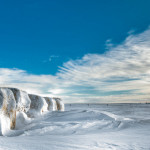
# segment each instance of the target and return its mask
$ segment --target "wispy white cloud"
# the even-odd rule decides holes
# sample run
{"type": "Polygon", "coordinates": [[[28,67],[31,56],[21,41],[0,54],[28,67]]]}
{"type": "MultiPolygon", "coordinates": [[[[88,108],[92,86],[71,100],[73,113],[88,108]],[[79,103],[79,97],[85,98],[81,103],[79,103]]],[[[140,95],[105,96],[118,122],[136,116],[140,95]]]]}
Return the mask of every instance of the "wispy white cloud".
{"type": "MultiPolygon", "coordinates": [[[[109,51],[103,54],[89,54],[85,55],[82,59],[74,60],[64,63],[63,67],[60,68],[60,72],[58,74],[69,87],[73,85],[78,86],[84,85],[86,87],[91,87],[95,92],[91,92],[88,88],[87,93],[91,93],[91,95],[95,95],[91,98],[91,101],[94,100],[94,97],[99,101],[110,101],[114,102],[115,101],[120,102],[125,101],[123,102],[134,101],[145,101],[150,99],[150,68],[150,28],[144,32],[140,34],[133,35],[129,35],[124,42],[117,46],[113,47],[109,47],[109,51]]],[[[88,100],[90,97],[88,95],[88,100]]]]}
{"type": "Polygon", "coordinates": [[[49,61],[53,61],[51,60],[55,59],[60,57],[56,55],[52,55],[49,57],[49,61]]]}
{"type": "Polygon", "coordinates": [[[52,55],[48,57],[50,58],[46,60],[43,60],[43,63],[47,63],[53,61],[55,59],[57,59],[61,56],[56,55],[52,55]]]}
{"type": "Polygon", "coordinates": [[[30,74],[23,70],[17,69],[0,68],[0,86],[10,86],[20,88],[29,92],[29,93],[44,94],[48,93],[48,90],[52,88],[53,90],[54,86],[53,88],[54,83],[56,83],[57,77],[50,75],[36,75],[30,74]]]}
{"type": "MultiPolygon", "coordinates": [[[[60,96],[64,98],[65,102],[135,102],[150,101],[150,37],[150,29],[148,29],[142,33],[138,34],[131,34],[120,44],[114,47],[110,40],[106,42],[108,45],[107,52],[103,54],[86,54],[83,58],[66,62],[60,68],[56,76],[50,75],[36,75],[30,74],[23,70],[15,69],[0,68],[0,80],[1,86],[12,86],[21,88],[29,92],[43,95],[56,96],[60,96]]],[[[49,61],[54,58],[53,56],[49,61]]]]}

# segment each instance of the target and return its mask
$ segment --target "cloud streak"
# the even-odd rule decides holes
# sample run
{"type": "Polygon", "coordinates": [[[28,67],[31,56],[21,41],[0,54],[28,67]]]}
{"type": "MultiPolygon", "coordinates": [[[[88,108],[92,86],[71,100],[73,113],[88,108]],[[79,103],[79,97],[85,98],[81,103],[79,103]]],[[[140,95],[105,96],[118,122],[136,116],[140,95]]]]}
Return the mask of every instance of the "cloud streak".
{"type": "Polygon", "coordinates": [[[148,101],[150,97],[149,92],[150,94],[149,86],[150,88],[150,68],[149,70],[150,64],[150,28],[144,32],[140,34],[132,35],[128,36],[124,42],[119,45],[115,47],[109,47],[109,51],[104,54],[86,54],[83,58],[78,60],[74,60],[64,63],[63,67],[60,68],[60,72],[58,74],[69,86],[74,85],[78,86],[85,85],[83,86],[88,87],[97,92],[93,92],[87,89],[87,93],[91,93],[91,95],[94,95],[91,101],[97,97],[97,101],[122,102],[137,101],[148,101]]]}
{"type": "Polygon", "coordinates": [[[30,74],[23,70],[17,69],[0,68],[0,80],[1,86],[13,86],[21,88],[29,92],[43,95],[56,96],[56,95],[60,96],[67,102],[131,102],[141,102],[150,101],[150,50],[150,30],[149,28],[142,33],[133,35],[129,35],[122,43],[117,46],[113,47],[113,44],[109,43],[108,49],[106,53],[102,54],[87,54],[80,59],[75,60],[71,60],[65,63],[60,68],[56,76],[48,75],[36,75],[30,74]]]}

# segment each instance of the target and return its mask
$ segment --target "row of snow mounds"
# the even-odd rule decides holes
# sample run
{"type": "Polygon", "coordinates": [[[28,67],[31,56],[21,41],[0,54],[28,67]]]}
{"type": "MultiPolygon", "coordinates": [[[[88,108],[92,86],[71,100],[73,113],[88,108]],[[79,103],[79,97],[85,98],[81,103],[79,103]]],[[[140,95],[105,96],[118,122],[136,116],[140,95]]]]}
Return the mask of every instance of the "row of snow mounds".
{"type": "Polygon", "coordinates": [[[22,112],[30,118],[34,118],[42,114],[47,111],[54,111],[58,110],[60,111],[64,111],[64,105],[61,99],[60,98],[56,98],[42,97],[37,95],[29,94],[27,92],[20,90],[16,88],[11,88],[1,87],[0,90],[0,104],[1,116],[4,116],[2,117],[1,118],[1,125],[4,119],[5,118],[7,118],[7,125],[9,122],[10,126],[9,129],[15,129],[16,123],[16,113],[18,112],[22,112]],[[2,119],[3,117],[3,120],[2,119]]]}

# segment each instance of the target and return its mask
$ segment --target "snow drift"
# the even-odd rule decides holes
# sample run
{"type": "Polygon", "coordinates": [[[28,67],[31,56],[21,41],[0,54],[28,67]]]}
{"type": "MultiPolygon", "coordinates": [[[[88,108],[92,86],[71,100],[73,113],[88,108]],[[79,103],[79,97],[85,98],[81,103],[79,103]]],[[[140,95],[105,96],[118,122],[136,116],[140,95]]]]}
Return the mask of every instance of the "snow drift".
{"type": "Polygon", "coordinates": [[[50,111],[54,111],[58,110],[60,111],[64,111],[64,105],[61,99],[59,98],[42,97],[37,95],[29,94],[27,92],[20,90],[16,88],[7,88],[4,87],[0,88],[0,111],[1,109],[0,118],[0,130],[2,135],[9,135],[12,129],[13,130],[17,128],[21,128],[18,126],[23,126],[23,122],[24,124],[27,122],[31,119],[35,118],[41,115],[46,112],[50,111]]]}

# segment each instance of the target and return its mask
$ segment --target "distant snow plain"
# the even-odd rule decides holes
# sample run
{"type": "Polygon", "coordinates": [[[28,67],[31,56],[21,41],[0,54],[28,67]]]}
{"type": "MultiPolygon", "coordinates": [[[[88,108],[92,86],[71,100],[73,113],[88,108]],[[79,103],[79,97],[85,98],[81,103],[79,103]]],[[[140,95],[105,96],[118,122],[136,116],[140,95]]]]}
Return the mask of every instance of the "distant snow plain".
{"type": "Polygon", "coordinates": [[[32,119],[27,117],[22,113],[17,113],[17,120],[16,129],[10,132],[9,136],[4,136],[0,135],[0,150],[150,150],[150,104],[88,104],[67,104],[64,112],[55,111],[46,113],[40,117],[32,119]]]}

